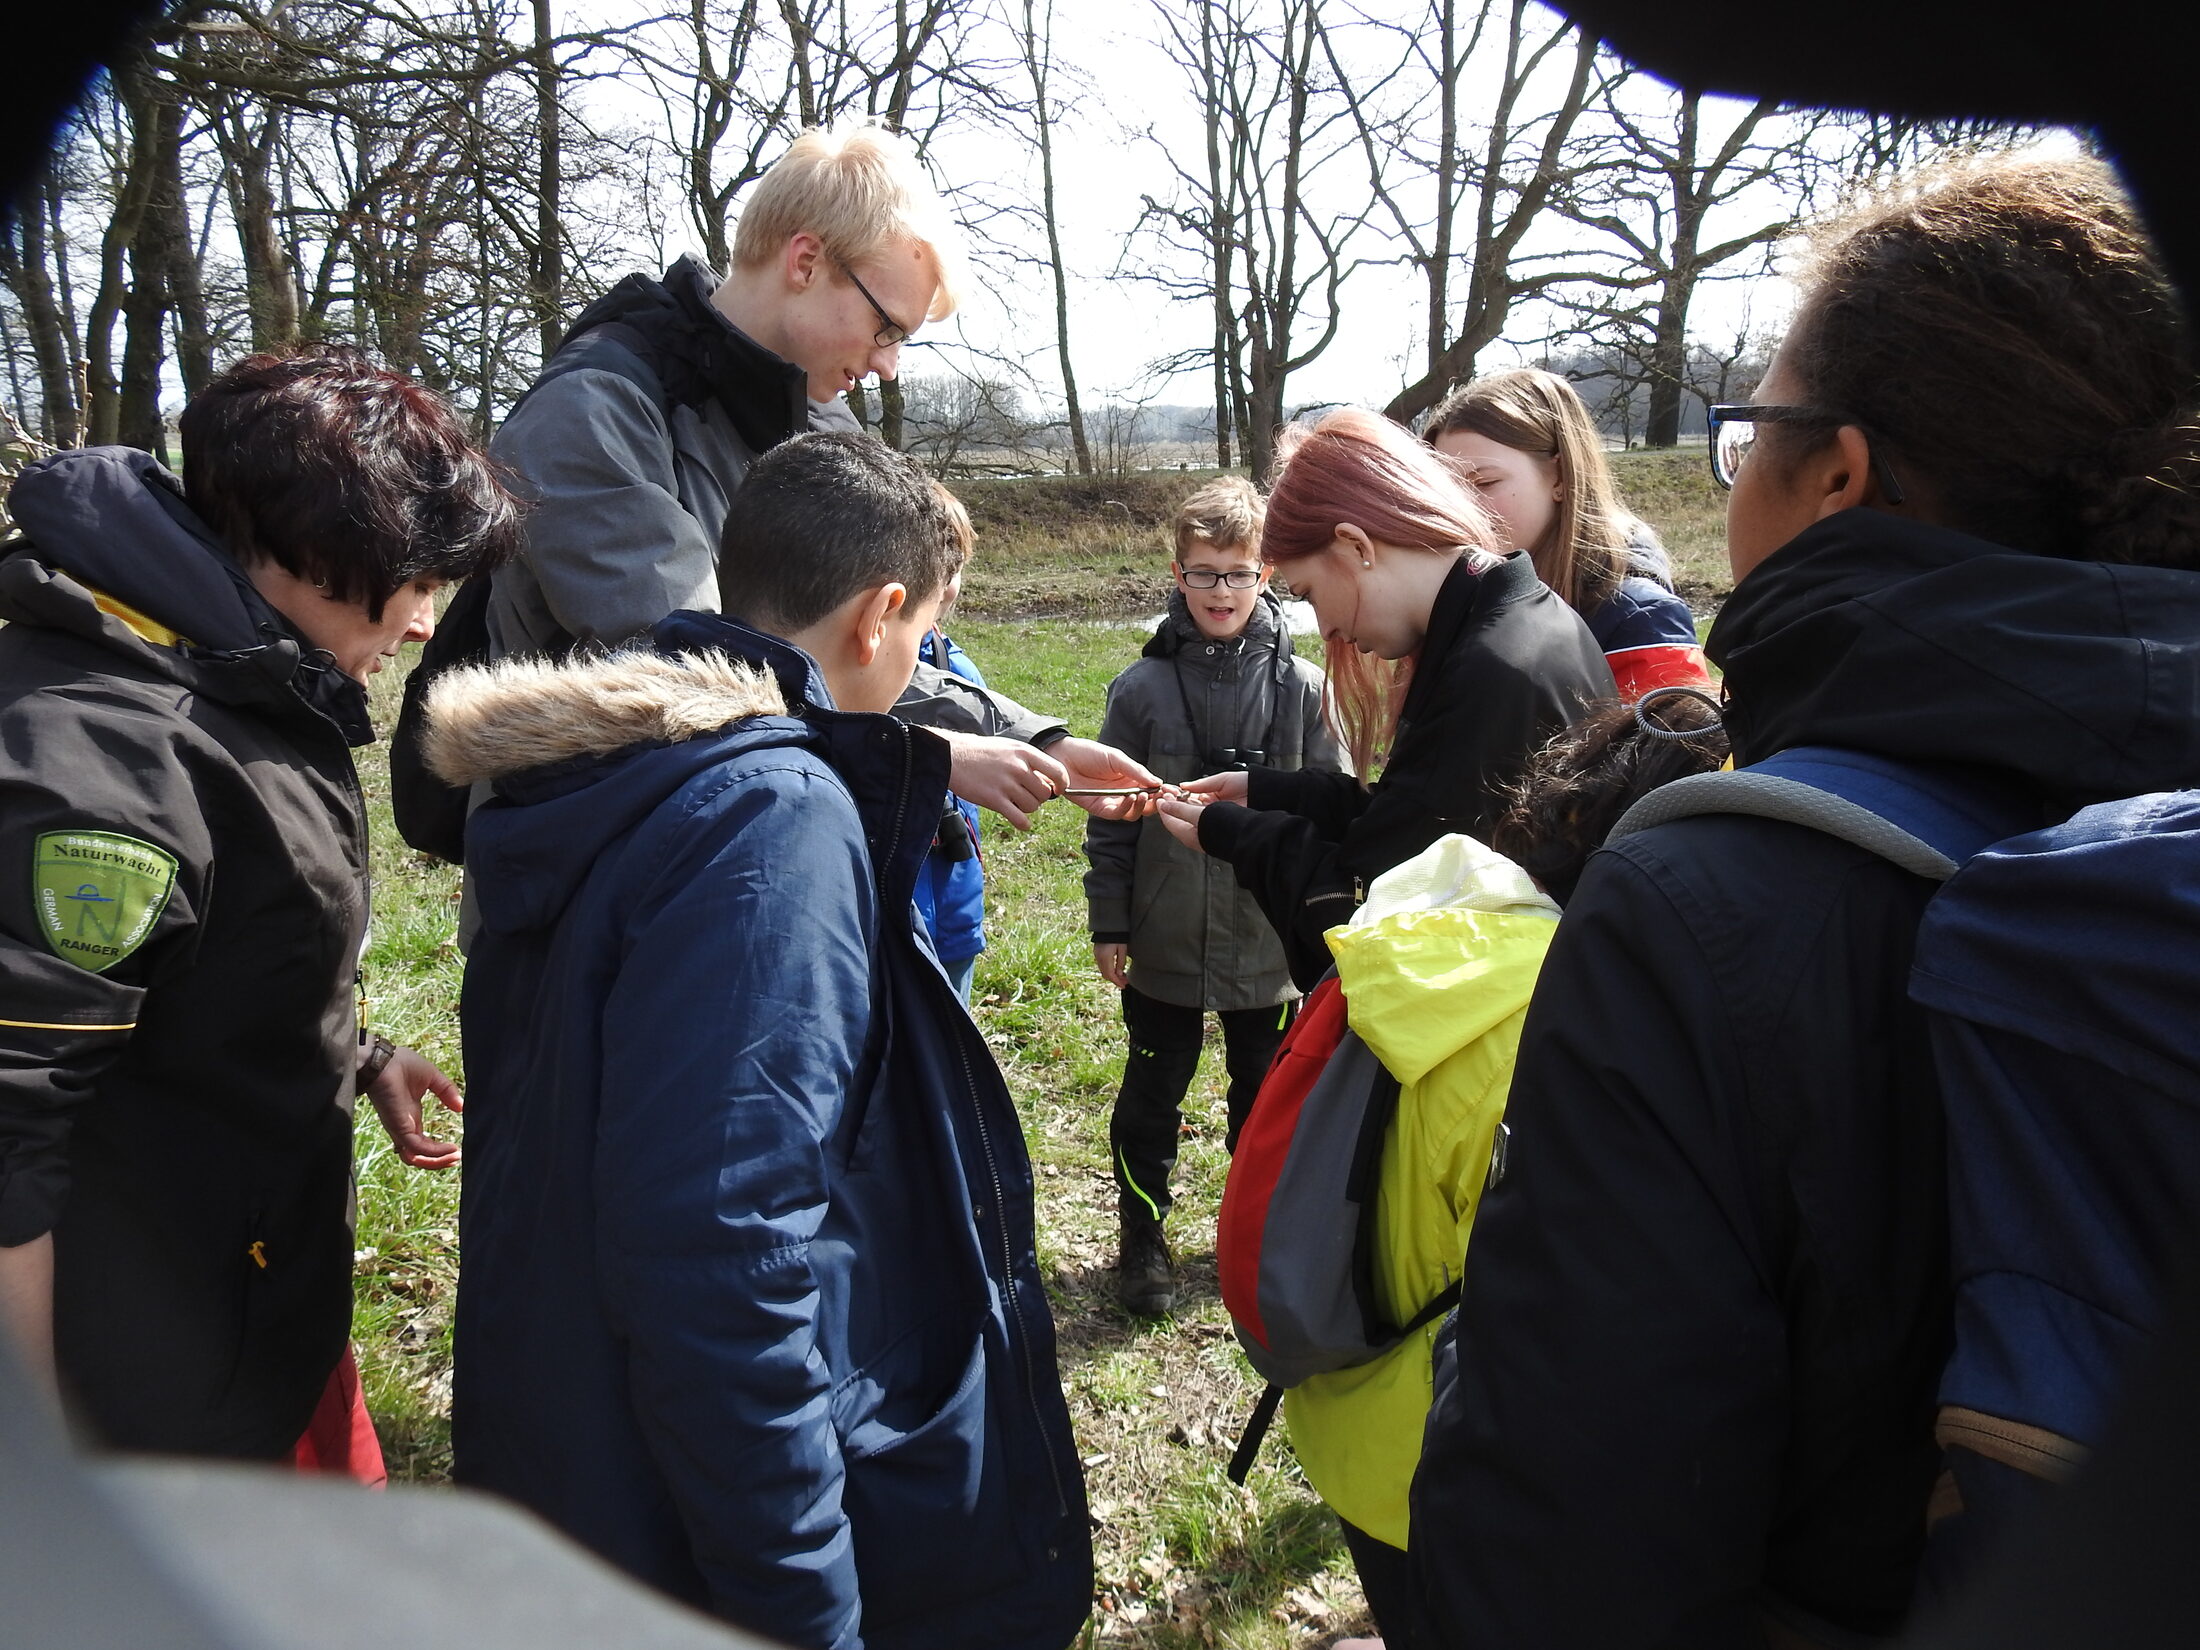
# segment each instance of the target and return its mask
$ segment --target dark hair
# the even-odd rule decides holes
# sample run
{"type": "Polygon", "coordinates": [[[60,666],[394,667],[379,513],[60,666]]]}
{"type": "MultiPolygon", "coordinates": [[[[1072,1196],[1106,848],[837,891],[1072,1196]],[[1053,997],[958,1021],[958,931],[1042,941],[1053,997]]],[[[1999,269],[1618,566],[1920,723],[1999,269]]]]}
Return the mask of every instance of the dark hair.
{"type": "Polygon", "coordinates": [[[346,345],[315,345],[291,353],[250,355],[218,376],[187,404],[180,421],[184,490],[190,505],[246,566],[269,560],[320,587],[331,599],[360,605],[377,621],[391,595],[419,579],[454,580],[495,569],[517,553],[522,509],[445,398],[346,345]]]}
{"type": "Polygon", "coordinates": [[[1921,481],[1946,524],[2015,549],[2102,561],[2200,567],[2200,398],[2187,316],[2134,209],[2104,165],[2094,161],[1996,158],[1952,162],[1918,173],[1812,233],[1797,317],[1780,357],[1806,388],[1808,401],[1834,415],[1823,428],[1768,427],[1775,454],[1830,435],[1834,420],[1862,427],[1886,462],[1921,481]]]}
{"type": "Polygon", "coordinates": [[[951,580],[967,553],[967,526],[956,522],[955,500],[913,461],[869,435],[815,431],[782,442],[755,460],[731,502],[721,541],[718,575],[722,611],[780,635],[809,627],[861,592],[894,581],[906,586],[911,603],[928,599],[951,580]]]}
{"type": "Polygon", "coordinates": [[[1657,787],[1689,774],[1716,770],[1726,761],[1730,747],[1717,711],[1702,698],[1682,690],[1652,689],[1639,703],[1598,701],[1533,755],[1523,776],[1506,790],[1506,810],[1491,829],[1491,845],[1530,872],[1562,904],[1569,898],[1587,860],[1631,805],[1657,787]]]}

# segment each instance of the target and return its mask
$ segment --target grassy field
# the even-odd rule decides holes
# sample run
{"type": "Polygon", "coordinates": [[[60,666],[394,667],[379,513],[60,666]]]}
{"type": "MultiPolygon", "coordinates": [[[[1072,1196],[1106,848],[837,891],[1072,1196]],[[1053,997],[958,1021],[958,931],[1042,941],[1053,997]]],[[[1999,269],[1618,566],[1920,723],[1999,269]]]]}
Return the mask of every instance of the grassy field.
{"type": "MultiPolygon", "coordinates": [[[[1141,1324],[1113,1305],[1114,1192],[1107,1170],[1106,1118],[1124,1053],[1114,994],[1093,972],[1079,886],[1083,816],[1056,804],[1027,836],[987,819],[990,948],[976,971],[975,1012],[1019,1102],[1038,1181],[1041,1261],[1061,1329],[1063,1371],[1093,1502],[1098,1579],[1094,1636],[1104,1643],[1154,1647],[1319,1645],[1369,1625],[1334,1523],[1307,1489],[1277,1431],[1245,1488],[1229,1485],[1223,1467],[1258,1387],[1236,1349],[1215,1291],[1211,1235],[1225,1170],[1219,1048],[1213,1047],[1189,1102],[1172,1233],[1189,1281],[1188,1300],[1167,1323],[1141,1324]]],[[[1122,617],[1158,610],[1164,595],[1162,522],[1200,474],[1142,477],[1114,489],[1062,480],[975,484],[966,490],[981,537],[955,634],[1001,690],[1089,732],[1097,727],[1106,683],[1137,654],[1145,635],[1122,617]]],[[[395,1476],[430,1481],[448,1476],[449,1320],[456,1275],[457,1180],[403,1169],[370,1119],[359,1127],[361,1202],[355,1324],[366,1388],[395,1476]]],[[[457,872],[405,851],[390,821],[380,748],[362,766],[373,811],[377,900],[368,978],[376,1025],[458,1073],[457,872]]],[[[1666,535],[1684,589],[1702,610],[1724,591],[1718,500],[1704,479],[1701,454],[1617,456],[1630,501],[1666,535]]],[[[377,683],[378,724],[393,724],[400,679],[377,683]]]]}

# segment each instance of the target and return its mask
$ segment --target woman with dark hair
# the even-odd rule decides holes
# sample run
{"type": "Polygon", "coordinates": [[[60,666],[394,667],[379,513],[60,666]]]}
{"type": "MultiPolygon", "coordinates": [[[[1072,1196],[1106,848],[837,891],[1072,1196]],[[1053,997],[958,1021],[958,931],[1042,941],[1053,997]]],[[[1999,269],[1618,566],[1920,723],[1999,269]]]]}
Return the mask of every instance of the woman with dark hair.
{"type": "Polygon", "coordinates": [[[116,446],[65,452],[26,468],[8,498],[24,536],[0,551],[0,1141],[0,1319],[105,1443],[128,1449],[269,1459],[292,1456],[348,1359],[352,1097],[370,1097],[407,1164],[445,1167],[457,1152],[423,1133],[421,1098],[431,1090],[455,1110],[456,1088],[426,1060],[362,1026],[357,982],[368,913],[366,816],[351,750],[372,740],[364,682],[405,644],[430,635],[437,588],[503,562],[516,543],[518,509],[446,401],[347,348],[247,358],[195,396],[182,417],[183,485],[144,453],[116,446]]]}
{"type": "Polygon", "coordinates": [[[1452,831],[1484,838],[1530,753],[1592,700],[1612,696],[1613,681],[1594,640],[1577,616],[1539,580],[1526,554],[1499,555],[1488,520],[1447,462],[1386,418],[1347,407],[1284,433],[1260,552],[1314,608],[1325,642],[1329,695],[1356,773],[1284,772],[1259,767],[1197,780],[1159,808],[1177,840],[1229,862],[1282,938],[1294,981],[1309,989],[1330,967],[1323,932],[1350,917],[1370,880],[1452,831]]]}
{"type": "Polygon", "coordinates": [[[1528,551],[1542,579],[1582,616],[1604,652],[1624,698],[1632,699],[1659,685],[1709,686],[1691,610],[1671,589],[1670,563],[1649,527],[1623,509],[1596,426],[1580,396],[1566,380],[1536,368],[1485,375],[1453,392],[1433,411],[1422,430],[1424,440],[1460,466],[1462,474],[1514,547],[1528,551]]]}
{"type": "MultiPolygon", "coordinates": [[[[1435,1398],[1413,1494],[1413,1564],[1445,1644],[1730,1647],[1876,1640],[1896,1630],[1913,1598],[1940,1461],[1933,1416],[1953,1323],[1941,1091],[1910,967],[1931,882],[1832,835],[1770,819],[1705,814],[1638,831],[1592,857],[1567,908],[1526,1021],[1509,1107],[1510,1167],[1483,1203],[1454,1337],[1438,1343],[1435,1398]]],[[[2014,818],[2047,826],[2094,802],[2200,783],[2200,384],[2188,322],[2130,205],[2097,163],[1998,157],[1923,173],[1815,234],[1794,322],[1751,406],[1718,411],[1713,441],[1737,586],[1711,633],[1736,765],[1815,745],[1961,774],[2005,793],[2014,818]]]]}

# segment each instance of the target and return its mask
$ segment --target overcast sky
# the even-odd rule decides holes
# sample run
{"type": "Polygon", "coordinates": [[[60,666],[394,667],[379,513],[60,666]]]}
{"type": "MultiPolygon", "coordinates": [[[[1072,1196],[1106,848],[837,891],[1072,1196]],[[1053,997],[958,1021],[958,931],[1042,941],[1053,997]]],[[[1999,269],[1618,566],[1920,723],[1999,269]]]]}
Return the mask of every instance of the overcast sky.
{"type": "MultiPolygon", "coordinates": [[[[1199,158],[1205,140],[1185,73],[1158,47],[1150,0],[1060,0],[1055,20],[1056,99],[1067,102],[1056,143],[1058,219],[1072,284],[1072,354],[1087,403],[1129,395],[1201,405],[1211,400],[1211,376],[1199,370],[1157,386],[1150,366],[1211,337],[1211,310],[1203,303],[1174,301],[1156,285],[1132,277],[1167,260],[1162,242],[1134,232],[1144,195],[1166,197],[1175,189],[1168,154],[1199,158]]],[[[1293,376],[1287,392],[1293,406],[1341,400],[1380,405],[1420,369],[1425,296],[1412,271],[1394,267],[1362,267],[1347,285],[1339,334],[1320,358],[1293,376]]],[[[990,373],[980,355],[1010,356],[1026,362],[1040,396],[1056,398],[1052,298],[1035,226],[1016,261],[980,255],[980,280],[962,313],[904,354],[904,373],[937,372],[953,359],[970,371],[990,373]]],[[[966,121],[950,123],[935,140],[930,160],[942,181],[984,195],[1037,197],[1035,155],[1018,135],[966,121]]],[[[1694,313],[1698,335],[1731,338],[1740,327],[1776,334],[1791,306],[1786,282],[1776,279],[1719,280],[1700,290],[1694,313]]],[[[1484,353],[1485,370],[1536,357],[1550,312],[1531,308],[1514,315],[1508,339],[1484,353]]],[[[600,81],[584,93],[597,117],[659,126],[662,116],[654,104],[600,81]]],[[[1350,215],[1368,200],[1364,166],[1339,166],[1317,197],[1332,215],[1350,215]]],[[[1730,207],[1709,232],[1714,236],[1785,215],[1780,192],[1768,186],[1730,207]]],[[[660,220],[667,253],[690,249],[697,240],[674,197],[678,176],[666,175],[660,220]]],[[[637,15],[643,0],[582,0],[565,16],[621,20],[637,15]]],[[[1529,249],[1571,247],[1596,240],[1594,233],[1552,220],[1529,249]]],[[[1470,79],[1462,97],[1462,123],[1478,125],[1488,90],[1470,79]]],[[[1723,132],[1742,106],[1706,102],[1705,127],[1723,132]]],[[[1638,76],[1630,100],[1644,108],[1668,95],[1657,82],[1638,76]]],[[[1358,248],[1364,258],[1394,257],[1400,249],[1368,234],[1358,248]]],[[[591,294],[621,271],[576,271],[591,294]]],[[[1365,0],[1364,9],[1410,12],[1413,0],[1365,0]]],[[[1179,257],[1178,273],[1194,273],[1197,265],[1179,257]]],[[[654,256],[658,248],[634,247],[635,257],[654,256]]]]}

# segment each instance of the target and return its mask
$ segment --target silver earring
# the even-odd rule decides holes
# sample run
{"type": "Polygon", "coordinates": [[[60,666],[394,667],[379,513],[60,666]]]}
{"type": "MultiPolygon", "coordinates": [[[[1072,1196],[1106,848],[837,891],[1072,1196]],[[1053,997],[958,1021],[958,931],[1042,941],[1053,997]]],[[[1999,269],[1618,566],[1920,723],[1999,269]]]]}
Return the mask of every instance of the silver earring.
{"type": "Polygon", "coordinates": [[[1362,563],[1363,568],[1371,568],[1372,564],[1371,560],[1363,558],[1362,563]]]}

